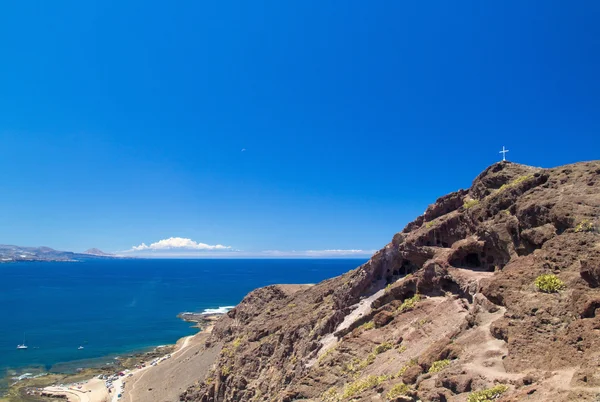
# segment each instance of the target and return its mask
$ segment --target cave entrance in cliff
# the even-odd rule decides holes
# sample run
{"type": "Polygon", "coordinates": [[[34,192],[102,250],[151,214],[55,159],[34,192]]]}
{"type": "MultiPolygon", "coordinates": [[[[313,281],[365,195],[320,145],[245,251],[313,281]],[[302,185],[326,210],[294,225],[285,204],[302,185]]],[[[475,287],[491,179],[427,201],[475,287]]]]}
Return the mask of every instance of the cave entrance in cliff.
{"type": "Polygon", "coordinates": [[[481,268],[481,262],[478,254],[474,253],[468,253],[464,260],[465,264],[464,265],[468,268],[481,268]]]}
{"type": "Polygon", "coordinates": [[[403,276],[414,273],[418,268],[417,266],[408,260],[403,260],[403,262],[399,270],[399,274],[403,276]]]}
{"type": "Polygon", "coordinates": [[[386,279],[386,281],[388,284],[393,282],[399,278],[405,276],[414,272],[418,270],[417,266],[408,260],[403,260],[400,266],[395,266],[392,270],[392,268],[388,269],[386,279]]]}
{"type": "Polygon", "coordinates": [[[482,269],[483,267],[480,257],[478,253],[469,253],[461,258],[455,259],[449,262],[452,266],[471,269],[482,269]]]}

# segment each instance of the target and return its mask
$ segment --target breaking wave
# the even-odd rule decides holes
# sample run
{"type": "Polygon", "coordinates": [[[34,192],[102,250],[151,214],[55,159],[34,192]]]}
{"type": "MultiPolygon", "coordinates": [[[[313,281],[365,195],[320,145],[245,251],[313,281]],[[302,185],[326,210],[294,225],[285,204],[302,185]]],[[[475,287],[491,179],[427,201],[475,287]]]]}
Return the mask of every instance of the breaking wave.
{"type": "Polygon", "coordinates": [[[219,306],[221,307],[211,309],[211,308],[203,310],[201,314],[224,314],[226,313],[235,307],[236,306],[219,306]]]}

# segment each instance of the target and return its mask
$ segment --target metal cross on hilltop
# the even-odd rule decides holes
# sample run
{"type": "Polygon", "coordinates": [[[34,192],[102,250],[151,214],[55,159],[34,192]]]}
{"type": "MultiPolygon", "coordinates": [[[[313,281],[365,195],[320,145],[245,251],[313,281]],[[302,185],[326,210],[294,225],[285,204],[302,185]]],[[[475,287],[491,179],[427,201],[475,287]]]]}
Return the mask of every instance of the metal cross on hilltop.
{"type": "Polygon", "coordinates": [[[506,161],[506,153],[510,151],[508,149],[507,151],[503,145],[503,150],[498,153],[502,153],[503,155],[503,161],[506,161]]]}

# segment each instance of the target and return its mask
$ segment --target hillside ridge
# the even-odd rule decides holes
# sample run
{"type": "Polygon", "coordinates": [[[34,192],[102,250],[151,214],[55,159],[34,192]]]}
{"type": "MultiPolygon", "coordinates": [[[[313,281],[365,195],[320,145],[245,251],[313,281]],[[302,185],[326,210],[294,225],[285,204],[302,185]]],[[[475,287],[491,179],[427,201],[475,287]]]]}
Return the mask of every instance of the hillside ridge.
{"type": "Polygon", "coordinates": [[[494,163],[475,178],[470,188],[440,197],[365,264],[341,276],[292,292],[275,285],[255,290],[217,323],[205,346],[221,348],[210,372],[187,389],[179,399],[187,401],[466,401],[484,395],[504,401],[597,401],[600,390],[600,317],[595,314],[600,305],[600,237],[598,232],[600,211],[600,160],[546,169],[506,162],[494,163]]]}

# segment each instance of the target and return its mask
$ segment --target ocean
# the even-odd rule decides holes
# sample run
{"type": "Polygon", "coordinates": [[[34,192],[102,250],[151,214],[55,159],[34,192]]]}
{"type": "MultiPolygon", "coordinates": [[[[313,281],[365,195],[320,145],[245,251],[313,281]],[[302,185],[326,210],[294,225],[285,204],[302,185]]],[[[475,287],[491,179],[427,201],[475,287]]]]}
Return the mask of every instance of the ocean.
{"type": "Polygon", "coordinates": [[[111,361],[116,356],[176,342],[181,337],[195,333],[197,329],[175,317],[182,312],[196,312],[236,305],[250,290],[271,284],[314,283],[346,272],[362,264],[365,260],[347,259],[242,260],[208,259],[183,260],[179,259],[131,259],[127,260],[92,260],[81,262],[40,262],[0,264],[0,374],[4,379],[27,372],[71,372],[80,367],[96,366],[111,361]],[[25,350],[15,349],[24,340],[29,348],[25,350]]]}

